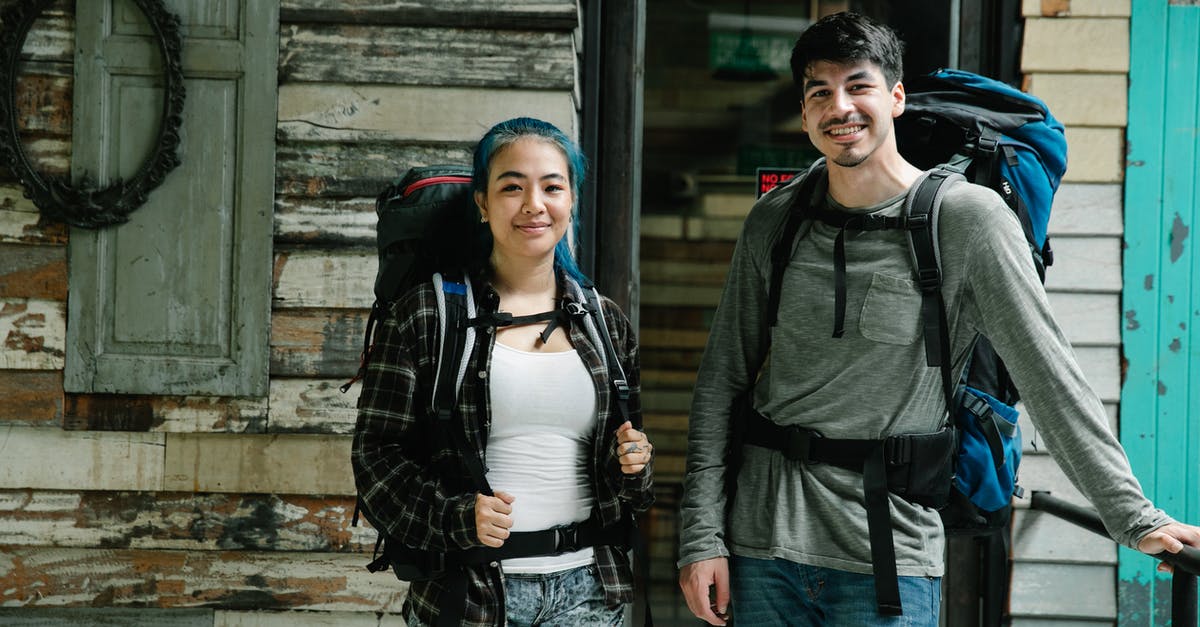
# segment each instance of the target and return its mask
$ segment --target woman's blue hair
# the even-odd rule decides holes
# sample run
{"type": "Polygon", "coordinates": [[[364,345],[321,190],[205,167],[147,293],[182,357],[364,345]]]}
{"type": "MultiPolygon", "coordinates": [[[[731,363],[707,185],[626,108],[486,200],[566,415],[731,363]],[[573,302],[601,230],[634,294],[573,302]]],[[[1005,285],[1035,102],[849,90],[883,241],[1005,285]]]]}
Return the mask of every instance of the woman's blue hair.
{"type": "MultiPolygon", "coordinates": [[[[476,145],[473,161],[473,191],[487,194],[488,174],[493,158],[502,149],[522,138],[533,137],[552,143],[560,149],[564,155],[568,166],[568,173],[575,201],[571,211],[572,217],[576,216],[586,173],[586,160],[579,146],[554,125],[544,121],[527,117],[519,117],[500,122],[491,128],[476,145]]],[[[581,283],[586,283],[587,279],[578,266],[567,237],[563,236],[554,249],[554,266],[581,283]]],[[[486,227],[483,231],[484,248],[489,256],[493,244],[490,231],[486,227]]],[[[578,237],[578,220],[573,220],[574,236],[578,237]]]]}

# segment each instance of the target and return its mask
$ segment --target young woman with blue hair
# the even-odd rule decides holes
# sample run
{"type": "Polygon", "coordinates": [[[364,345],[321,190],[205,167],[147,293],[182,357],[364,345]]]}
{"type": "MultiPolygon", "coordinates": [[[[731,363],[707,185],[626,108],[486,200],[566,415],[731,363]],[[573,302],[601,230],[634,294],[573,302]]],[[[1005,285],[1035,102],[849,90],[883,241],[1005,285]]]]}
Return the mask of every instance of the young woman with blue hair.
{"type": "Polygon", "coordinates": [[[479,490],[467,480],[461,452],[428,436],[437,427],[424,406],[437,370],[438,316],[433,282],[420,284],[401,297],[383,323],[365,376],[352,458],[363,507],[394,541],[444,555],[448,566],[440,577],[413,582],[403,609],[408,625],[619,625],[634,593],[626,543],[632,514],[647,509],[652,501],[652,447],[639,425],[637,342],[630,321],[610,299],[598,298],[599,312],[585,314],[589,285],[572,256],[569,236],[586,168],[580,148],[553,125],[527,117],[498,123],[477,144],[474,160],[472,223],[479,226],[462,239],[475,242],[466,270],[477,307],[475,320],[491,320],[476,337],[456,407],[476,452],[484,462],[488,490],[479,490]],[[516,540],[548,531],[563,539],[550,554],[515,551],[516,540]],[[615,356],[631,390],[628,400],[616,398],[607,355],[615,356]],[[495,324],[495,320],[571,311],[527,324],[495,324]],[[604,336],[611,338],[611,352],[604,348],[604,336]],[[618,529],[625,537],[610,543],[618,529]]]}

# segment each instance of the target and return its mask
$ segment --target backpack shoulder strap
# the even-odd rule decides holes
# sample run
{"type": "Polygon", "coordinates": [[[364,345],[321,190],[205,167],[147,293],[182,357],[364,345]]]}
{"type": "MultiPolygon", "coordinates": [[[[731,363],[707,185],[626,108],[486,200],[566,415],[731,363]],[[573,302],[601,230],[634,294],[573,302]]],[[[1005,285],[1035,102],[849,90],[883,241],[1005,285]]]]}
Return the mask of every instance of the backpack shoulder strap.
{"type": "Polygon", "coordinates": [[[439,320],[439,352],[432,396],[432,409],[437,418],[438,427],[459,450],[470,477],[480,491],[488,496],[492,494],[481,457],[474,451],[466,436],[466,427],[457,408],[457,398],[475,343],[475,330],[466,322],[476,314],[472,287],[469,278],[464,276],[461,282],[445,278],[441,273],[435,273],[433,277],[439,320]]]}
{"type": "Polygon", "coordinates": [[[951,363],[949,332],[944,299],[941,289],[942,283],[938,237],[937,218],[943,198],[951,183],[963,180],[962,175],[949,169],[936,168],[922,175],[906,199],[905,208],[910,246],[918,287],[922,296],[921,316],[928,366],[940,367],[948,411],[954,405],[954,387],[950,371],[951,363]]]}
{"type": "Polygon", "coordinates": [[[630,408],[631,389],[610,336],[597,290],[593,285],[580,286],[585,301],[589,320],[595,328],[595,334],[599,340],[599,348],[609,374],[610,384],[614,392],[620,422],[629,420],[635,429],[642,430],[640,414],[634,414],[630,408]]]}
{"type": "Polygon", "coordinates": [[[771,254],[771,274],[768,292],[768,302],[766,315],[767,327],[772,328],[777,324],[783,276],[792,253],[796,237],[812,202],[812,197],[817,185],[825,174],[824,160],[819,160],[805,173],[790,207],[780,238],[774,243],[771,254]]]}

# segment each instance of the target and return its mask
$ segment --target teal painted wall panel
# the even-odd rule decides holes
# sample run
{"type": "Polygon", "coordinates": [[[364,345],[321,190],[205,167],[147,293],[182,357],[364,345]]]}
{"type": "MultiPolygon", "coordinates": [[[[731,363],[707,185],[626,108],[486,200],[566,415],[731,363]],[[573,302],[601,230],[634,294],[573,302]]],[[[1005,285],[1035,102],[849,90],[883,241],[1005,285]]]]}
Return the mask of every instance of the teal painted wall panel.
{"type": "MultiPolygon", "coordinates": [[[[1200,323],[1200,259],[1193,230],[1200,221],[1200,70],[1200,6],[1177,5],[1159,1],[1132,3],[1129,114],[1125,200],[1125,242],[1122,339],[1128,366],[1121,397],[1121,438],[1134,469],[1147,494],[1169,514],[1192,523],[1200,522],[1200,424],[1200,383],[1200,339],[1195,330],[1200,323]]],[[[1125,548],[1120,553],[1119,624],[1123,626],[1166,625],[1170,614],[1170,578],[1155,573],[1155,561],[1125,548]]]]}

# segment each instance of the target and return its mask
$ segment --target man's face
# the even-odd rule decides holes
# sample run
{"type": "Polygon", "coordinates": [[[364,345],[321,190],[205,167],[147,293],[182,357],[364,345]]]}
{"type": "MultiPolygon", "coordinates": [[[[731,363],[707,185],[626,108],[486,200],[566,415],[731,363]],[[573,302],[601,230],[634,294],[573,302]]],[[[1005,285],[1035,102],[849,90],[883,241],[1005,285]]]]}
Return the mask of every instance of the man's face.
{"type": "MultiPolygon", "coordinates": [[[[802,125],[816,148],[830,161],[844,167],[855,167],[868,159],[892,137],[893,119],[903,113],[905,97],[902,84],[888,85],[879,67],[868,61],[857,61],[845,64],[839,64],[827,61],[816,61],[809,65],[803,87],[802,125]]],[[[896,150],[892,142],[890,150],[896,150]]]]}

